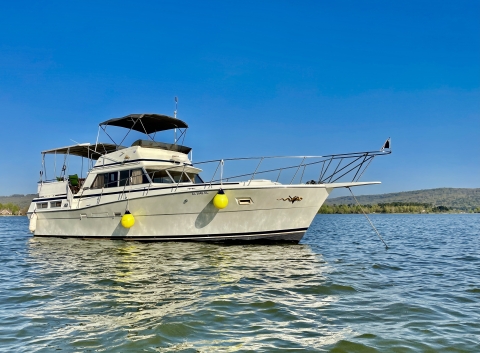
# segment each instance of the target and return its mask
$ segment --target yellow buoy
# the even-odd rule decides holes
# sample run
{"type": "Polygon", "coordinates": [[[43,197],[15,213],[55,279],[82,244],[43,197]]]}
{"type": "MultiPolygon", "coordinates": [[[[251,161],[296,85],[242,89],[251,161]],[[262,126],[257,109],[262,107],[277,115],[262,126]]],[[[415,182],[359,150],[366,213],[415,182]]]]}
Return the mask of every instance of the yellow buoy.
{"type": "Polygon", "coordinates": [[[220,189],[213,199],[213,203],[216,208],[221,209],[227,207],[228,203],[228,199],[223,190],[221,189],[220,189]]]}
{"type": "Polygon", "coordinates": [[[127,210],[123,216],[122,215],[121,222],[122,226],[126,228],[130,228],[135,224],[135,220],[133,215],[127,210]]]}

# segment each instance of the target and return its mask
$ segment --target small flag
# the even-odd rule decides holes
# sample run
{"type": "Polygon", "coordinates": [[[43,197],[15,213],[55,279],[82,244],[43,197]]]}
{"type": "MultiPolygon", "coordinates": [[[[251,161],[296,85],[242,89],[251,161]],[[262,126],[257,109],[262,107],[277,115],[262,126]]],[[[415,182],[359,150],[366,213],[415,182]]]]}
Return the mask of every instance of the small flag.
{"type": "Polygon", "coordinates": [[[390,147],[391,141],[390,136],[385,142],[382,148],[381,147],[381,151],[385,150],[386,149],[390,149],[390,147]]]}

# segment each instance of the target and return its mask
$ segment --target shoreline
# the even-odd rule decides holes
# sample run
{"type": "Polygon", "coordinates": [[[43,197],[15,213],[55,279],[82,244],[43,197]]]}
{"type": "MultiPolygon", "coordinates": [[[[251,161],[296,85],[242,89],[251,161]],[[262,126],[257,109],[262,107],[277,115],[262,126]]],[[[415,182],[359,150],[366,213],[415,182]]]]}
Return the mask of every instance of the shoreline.
{"type": "MultiPolygon", "coordinates": [[[[446,215],[473,214],[480,214],[479,212],[442,212],[444,213],[438,212],[424,212],[426,213],[403,212],[379,213],[381,212],[377,213],[365,213],[368,215],[404,215],[408,214],[413,215],[446,215]]],[[[363,215],[363,213],[327,213],[317,212],[317,216],[318,214],[327,215],[363,215]]]]}

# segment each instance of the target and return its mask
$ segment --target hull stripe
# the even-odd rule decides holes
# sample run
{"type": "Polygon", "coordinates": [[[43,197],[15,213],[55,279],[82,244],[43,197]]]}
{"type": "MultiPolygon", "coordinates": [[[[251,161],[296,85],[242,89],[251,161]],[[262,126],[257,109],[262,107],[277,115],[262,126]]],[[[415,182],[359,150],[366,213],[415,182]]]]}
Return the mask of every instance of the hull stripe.
{"type": "MultiPolygon", "coordinates": [[[[134,163],[134,164],[138,164],[138,162],[145,162],[143,161],[152,162],[165,162],[170,163],[176,165],[180,165],[180,162],[176,162],[171,160],[155,159],[132,159],[134,160],[130,160],[121,162],[117,162],[99,165],[100,166],[94,166],[93,169],[105,168],[116,165],[126,165],[134,163]]],[[[189,166],[193,166],[193,164],[185,163],[185,165],[189,166]]]]}
{"type": "Polygon", "coordinates": [[[67,235],[39,235],[35,234],[35,236],[42,237],[54,237],[71,238],[94,239],[108,239],[131,240],[192,240],[196,239],[200,240],[212,240],[224,238],[235,238],[242,237],[246,239],[253,237],[263,236],[286,235],[293,233],[302,233],[306,232],[308,228],[295,228],[297,229],[292,229],[269,231],[239,233],[210,234],[188,235],[166,235],[136,236],[95,236],[67,235]]]}

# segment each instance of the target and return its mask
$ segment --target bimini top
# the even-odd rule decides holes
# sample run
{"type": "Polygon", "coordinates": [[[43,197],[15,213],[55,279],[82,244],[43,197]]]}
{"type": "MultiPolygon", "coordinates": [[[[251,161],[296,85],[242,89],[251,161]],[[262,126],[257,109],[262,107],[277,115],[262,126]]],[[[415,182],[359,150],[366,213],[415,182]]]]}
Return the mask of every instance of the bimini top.
{"type": "Polygon", "coordinates": [[[111,125],[130,129],[144,133],[149,134],[156,132],[178,128],[188,128],[188,125],[183,121],[176,118],[164,115],[144,113],[146,114],[131,114],[127,116],[108,120],[99,124],[101,126],[111,125]]]}
{"type": "Polygon", "coordinates": [[[125,148],[122,146],[118,146],[114,144],[106,143],[98,143],[97,145],[88,143],[79,144],[43,151],[40,153],[45,154],[65,154],[78,156],[88,158],[90,158],[94,160],[98,160],[100,156],[109,153],[125,148]]]}

